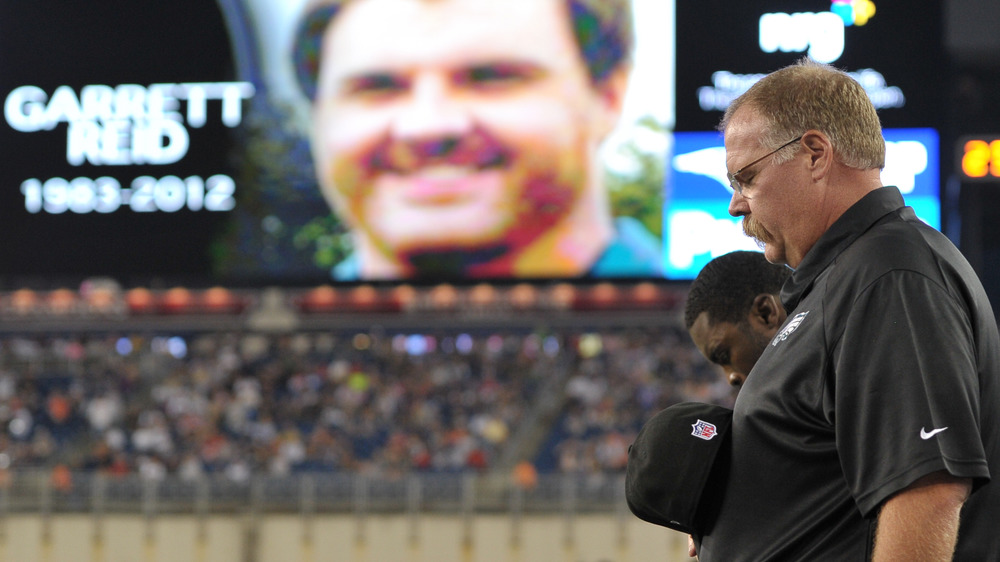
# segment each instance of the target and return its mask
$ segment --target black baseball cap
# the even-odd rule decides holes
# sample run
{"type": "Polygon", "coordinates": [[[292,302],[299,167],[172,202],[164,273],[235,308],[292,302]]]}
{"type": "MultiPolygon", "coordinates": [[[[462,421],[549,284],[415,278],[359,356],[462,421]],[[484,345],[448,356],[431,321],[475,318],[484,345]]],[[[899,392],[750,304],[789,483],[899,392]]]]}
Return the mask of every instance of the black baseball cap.
{"type": "Polygon", "coordinates": [[[725,485],[730,460],[732,410],[721,406],[692,402],[683,402],[669,407],[657,413],[644,424],[629,450],[626,474],[626,500],[632,513],[645,521],[701,537],[708,532],[717,515],[725,485]]]}

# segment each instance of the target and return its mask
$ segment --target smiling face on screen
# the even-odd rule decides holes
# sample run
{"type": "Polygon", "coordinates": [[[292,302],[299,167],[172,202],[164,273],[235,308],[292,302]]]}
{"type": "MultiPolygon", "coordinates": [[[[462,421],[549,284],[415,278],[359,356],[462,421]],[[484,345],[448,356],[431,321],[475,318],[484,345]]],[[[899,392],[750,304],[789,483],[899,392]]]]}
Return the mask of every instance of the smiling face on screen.
{"type": "MultiPolygon", "coordinates": [[[[313,153],[323,194],[352,230],[370,278],[390,278],[410,276],[423,265],[479,275],[531,274],[531,265],[520,261],[534,246],[543,245],[549,258],[542,266],[554,268],[573,261],[572,248],[560,248],[560,232],[605,212],[596,156],[600,142],[618,120],[621,92],[592,82],[571,28],[564,0],[507,0],[499,3],[476,0],[355,0],[346,4],[325,31],[314,110],[313,153]]],[[[623,87],[624,81],[607,81],[623,87]]]]}

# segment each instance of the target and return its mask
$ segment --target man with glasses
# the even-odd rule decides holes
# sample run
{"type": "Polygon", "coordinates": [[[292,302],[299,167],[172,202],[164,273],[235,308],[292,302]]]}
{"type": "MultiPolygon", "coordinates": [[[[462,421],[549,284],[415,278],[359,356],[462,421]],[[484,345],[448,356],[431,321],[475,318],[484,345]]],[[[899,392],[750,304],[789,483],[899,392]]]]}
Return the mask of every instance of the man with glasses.
{"type": "Polygon", "coordinates": [[[727,172],[727,176],[731,187],[734,191],[742,194],[743,190],[743,186],[740,179],[741,174],[746,170],[761,162],[768,157],[773,155],[785,148],[790,146],[798,142],[803,138],[799,136],[771,151],[736,171],[731,173],[727,172]]]}
{"type": "Polygon", "coordinates": [[[763,245],[766,259],[795,269],[780,295],[789,316],[754,366],[735,403],[732,431],[732,461],[719,518],[701,543],[701,561],[776,560],[1000,560],[1000,485],[989,480],[1000,471],[1000,339],[990,303],[972,268],[948,239],[916,218],[896,188],[880,185],[885,151],[878,115],[862,87],[844,72],[805,60],[766,76],[731,104],[721,122],[733,192],[729,212],[743,219],[744,231],[763,245]]]}

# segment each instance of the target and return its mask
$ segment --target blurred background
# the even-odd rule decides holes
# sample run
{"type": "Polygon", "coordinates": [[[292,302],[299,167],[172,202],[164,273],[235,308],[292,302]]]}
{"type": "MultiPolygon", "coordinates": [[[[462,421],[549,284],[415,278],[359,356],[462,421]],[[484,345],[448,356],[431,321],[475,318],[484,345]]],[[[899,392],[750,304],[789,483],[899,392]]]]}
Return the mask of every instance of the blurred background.
{"type": "Polygon", "coordinates": [[[715,126],[729,101],[766,73],[807,55],[855,74],[879,108],[887,142],[886,184],[897,185],[921,218],[946,233],[974,265],[997,308],[1000,288],[1000,5],[990,0],[906,2],[894,0],[726,2],[722,0],[634,0],[635,61],[621,122],[601,149],[600,162],[614,215],[637,219],[661,243],[662,274],[641,277],[479,278],[428,275],[404,281],[334,281],[330,268],[352,252],[352,240],[319,193],[309,145],[310,106],[297,86],[292,52],[304,2],[279,0],[106,0],[79,2],[0,2],[0,94],[5,98],[0,171],[0,560],[418,560],[599,562],[686,558],[686,537],[637,520],[625,506],[623,483],[628,448],[645,419],[666,406],[689,399],[731,406],[736,394],[691,343],[681,318],[687,285],[707,261],[731,250],[756,248],[726,211],[729,198],[722,139],[715,126]]]}

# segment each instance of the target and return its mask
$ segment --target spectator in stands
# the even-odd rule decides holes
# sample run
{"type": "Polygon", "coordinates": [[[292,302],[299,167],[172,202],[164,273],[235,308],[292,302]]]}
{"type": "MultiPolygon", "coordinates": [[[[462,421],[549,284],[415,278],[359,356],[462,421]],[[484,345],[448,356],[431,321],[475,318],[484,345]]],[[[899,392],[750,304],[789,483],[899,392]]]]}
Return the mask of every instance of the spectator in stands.
{"type": "MultiPolygon", "coordinates": [[[[311,348],[280,347],[277,337],[245,345],[233,334],[206,333],[192,337],[187,358],[170,357],[149,337],[132,336],[135,346],[124,356],[116,350],[117,337],[96,337],[85,344],[89,357],[70,358],[61,353],[63,345],[45,338],[19,341],[35,351],[24,363],[19,355],[0,355],[9,377],[0,377],[0,420],[6,432],[0,443],[0,462],[9,462],[12,469],[47,468],[63,463],[72,469],[122,475],[141,473],[158,479],[165,473],[191,479],[206,475],[245,475],[247,466],[255,473],[281,475],[305,471],[359,471],[372,472],[492,470],[524,422],[526,410],[539,399],[538,384],[572,363],[577,336],[571,331],[546,335],[544,350],[538,335],[529,332],[484,336],[438,334],[436,346],[414,355],[401,346],[375,344],[362,352],[354,348],[352,336],[323,334],[311,348]],[[72,397],[79,418],[73,438],[60,441],[48,426],[47,405],[61,396],[72,397]],[[50,373],[34,375],[28,365],[57,365],[50,373]]],[[[703,388],[716,384],[678,324],[641,330],[609,328],[586,335],[605,343],[599,357],[585,357],[566,379],[608,372],[607,392],[592,404],[573,398],[575,448],[552,441],[552,457],[535,464],[539,473],[560,470],[557,454],[577,457],[565,470],[581,473],[620,472],[618,442],[634,433],[647,414],[677,400],[714,395],[703,388]]]]}
{"type": "Polygon", "coordinates": [[[737,251],[713,259],[699,273],[691,285],[685,306],[684,321],[692,339],[705,358],[722,368],[729,383],[734,386],[742,385],[753,366],[771,339],[787,317],[780,299],[781,287],[792,272],[787,267],[769,263],[761,252],[737,251]]]}
{"type": "Polygon", "coordinates": [[[312,148],[322,194],[351,231],[355,254],[334,268],[336,279],[392,279],[419,276],[503,277],[650,276],[660,272],[659,242],[636,219],[612,219],[597,149],[619,120],[631,67],[633,40],[631,0],[507,0],[503,2],[456,0],[387,2],[382,0],[315,0],[308,2],[297,39],[295,56],[301,87],[313,102],[312,148]]]}
{"type": "Polygon", "coordinates": [[[512,478],[515,485],[523,490],[534,490],[538,485],[538,472],[534,465],[528,459],[521,459],[515,466],[512,472],[512,478]]]}

